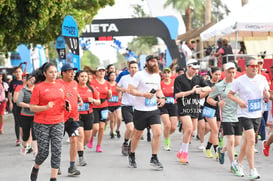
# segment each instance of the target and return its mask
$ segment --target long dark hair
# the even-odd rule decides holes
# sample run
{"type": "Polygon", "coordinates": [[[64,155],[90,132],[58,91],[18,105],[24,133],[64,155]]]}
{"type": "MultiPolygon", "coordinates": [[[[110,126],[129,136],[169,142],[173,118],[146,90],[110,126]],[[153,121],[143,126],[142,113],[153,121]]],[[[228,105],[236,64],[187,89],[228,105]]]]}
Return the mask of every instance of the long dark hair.
{"type": "Polygon", "coordinates": [[[49,67],[53,66],[56,67],[56,65],[52,63],[48,62],[47,62],[43,64],[39,69],[35,70],[36,71],[32,74],[35,76],[36,80],[35,79],[35,84],[45,81],[46,77],[45,78],[44,72],[45,72],[47,71],[49,67]]]}
{"type": "MultiPolygon", "coordinates": [[[[75,80],[79,83],[78,78],[80,75],[80,74],[84,72],[87,73],[87,72],[83,70],[79,70],[76,74],[75,76],[75,80]]],[[[92,87],[90,85],[89,79],[86,84],[88,88],[92,91],[93,94],[94,92],[94,91],[92,87]]]]}

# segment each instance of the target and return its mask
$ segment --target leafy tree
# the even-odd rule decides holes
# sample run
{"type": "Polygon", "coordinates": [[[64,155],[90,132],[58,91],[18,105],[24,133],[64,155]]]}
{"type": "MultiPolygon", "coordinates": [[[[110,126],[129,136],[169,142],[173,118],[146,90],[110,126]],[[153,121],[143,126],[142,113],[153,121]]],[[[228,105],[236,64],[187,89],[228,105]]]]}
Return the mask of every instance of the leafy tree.
{"type": "Polygon", "coordinates": [[[0,51],[6,52],[14,49],[20,44],[39,44],[46,44],[51,41],[55,40],[58,35],[61,34],[61,27],[63,19],[67,15],[72,15],[76,20],[80,30],[84,27],[86,23],[90,23],[93,18],[97,13],[99,9],[104,7],[107,5],[113,5],[115,0],[39,0],[0,0],[0,51]]]}
{"type": "Polygon", "coordinates": [[[100,61],[98,57],[93,54],[89,51],[84,51],[83,55],[81,59],[81,69],[85,66],[83,65],[89,66],[95,69],[96,69],[96,68],[100,63],[100,61]]]}

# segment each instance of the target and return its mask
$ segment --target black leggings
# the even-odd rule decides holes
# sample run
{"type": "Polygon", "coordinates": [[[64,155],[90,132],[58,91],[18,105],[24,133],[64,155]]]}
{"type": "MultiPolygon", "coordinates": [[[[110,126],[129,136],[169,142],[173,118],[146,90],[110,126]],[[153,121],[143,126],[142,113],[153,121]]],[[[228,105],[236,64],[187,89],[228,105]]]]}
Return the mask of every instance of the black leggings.
{"type": "Polygon", "coordinates": [[[51,143],[51,168],[53,168],[57,169],[60,167],[61,155],[62,147],[62,143],[64,128],[64,123],[62,122],[58,124],[47,124],[49,125],[44,124],[34,123],[34,129],[37,139],[38,149],[38,153],[36,157],[35,162],[37,165],[40,165],[45,161],[49,154],[49,148],[51,143]]]}
{"type": "Polygon", "coordinates": [[[33,130],[33,122],[34,116],[22,116],[21,114],[21,124],[23,132],[23,141],[27,141],[29,139],[30,133],[30,129],[32,129],[32,140],[36,140],[36,137],[33,130]]]}
{"type": "Polygon", "coordinates": [[[20,120],[20,116],[21,108],[19,107],[14,103],[13,104],[13,109],[12,111],[14,116],[15,126],[15,132],[17,140],[21,139],[20,138],[20,127],[21,125],[20,120]]]}

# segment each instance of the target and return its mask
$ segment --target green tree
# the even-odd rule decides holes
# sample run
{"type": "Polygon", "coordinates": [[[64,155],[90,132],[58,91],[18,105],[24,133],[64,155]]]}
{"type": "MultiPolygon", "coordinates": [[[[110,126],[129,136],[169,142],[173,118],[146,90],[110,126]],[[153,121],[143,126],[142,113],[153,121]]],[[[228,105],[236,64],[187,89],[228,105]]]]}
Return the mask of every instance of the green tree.
{"type": "Polygon", "coordinates": [[[66,15],[72,15],[76,20],[78,24],[80,30],[84,27],[86,23],[90,23],[93,18],[97,13],[99,9],[104,7],[107,5],[113,5],[115,0],[39,0],[0,0],[0,51],[8,51],[13,50],[20,44],[46,44],[50,42],[55,40],[58,35],[61,34],[61,27],[63,19],[66,15]]]}
{"type": "Polygon", "coordinates": [[[118,60],[116,64],[115,62],[115,66],[117,70],[121,70],[125,67],[127,66],[127,61],[123,55],[121,53],[117,52],[117,60],[118,60]]]}
{"type": "Polygon", "coordinates": [[[92,67],[93,69],[97,69],[96,68],[100,63],[100,61],[98,57],[93,54],[91,53],[93,52],[88,51],[84,51],[83,55],[81,59],[81,70],[84,66],[84,65],[92,67]]]}

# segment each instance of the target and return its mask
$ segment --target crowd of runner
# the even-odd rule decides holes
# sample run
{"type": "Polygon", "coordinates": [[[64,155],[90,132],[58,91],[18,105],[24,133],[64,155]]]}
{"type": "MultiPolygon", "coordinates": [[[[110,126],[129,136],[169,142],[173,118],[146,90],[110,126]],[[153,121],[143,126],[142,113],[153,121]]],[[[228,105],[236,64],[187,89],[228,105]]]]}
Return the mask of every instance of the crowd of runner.
{"type": "Polygon", "coordinates": [[[31,181],[37,181],[39,169],[51,152],[51,172],[50,181],[57,181],[57,175],[62,174],[60,167],[63,135],[68,134],[70,145],[70,163],[68,167],[68,174],[72,176],[81,175],[80,171],[76,166],[76,159],[79,166],[87,166],[83,150],[90,148],[96,143],[95,151],[99,153],[103,151],[103,141],[106,125],[110,125],[110,138],[125,138],[121,144],[121,154],[128,157],[129,167],[137,169],[137,148],[146,128],[149,136],[151,130],[151,152],[150,165],[157,170],[163,170],[164,166],[159,160],[158,154],[162,134],[164,138],[164,150],[171,151],[171,136],[178,128],[182,133],[181,147],[176,155],[181,164],[190,164],[190,144],[195,132],[200,142],[200,148],[208,158],[216,158],[220,164],[225,164],[225,152],[229,160],[230,170],[239,177],[244,177],[243,161],[246,156],[248,162],[250,179],[259,179],[260,175],[254,165],[254,154],[257,135],[262,135],[264,156],[269,156],[270,145],[273,141],[272,134],[266,142],[265,137],[265,129],[267,117],[263,115],[272,112],[268,109],[268,105],[273,96],[272,92],[273,88],[267,74],[261,72],[263,61],[250,57],[245,58],[245,72],[236,75],[238,67],[232,62],[227,62],[222,66],[222,70],[218,67],[212,67],[209,72],[200,71],[200,65],[196,59],[187,60],[186,69],[175,73],[171,67],[159,71],[158,56],[148,55],[144,69],[140,71],[136,59],[128,59],[128,68],[118,74],[113,64],[106,67],[98,66],[95,70],[85,66],[83,70],[78,70],[70,64],[64,64],[59,74],[55,65],[47,62],[32,74],[23,73],[21,67],[16,68],[14,73],[15,78],[9,85],[2,80],[2,76],[0,73],[0,133],[3,134],[4,115],[7,104],[14,115],[16,139],[16,146],[21,146],[20,152],[23,156],[29,153],[33,153],[34,164],[30,177],[31,181]],[[124,135],[121,135],[120,128],[123,121],[125,125],[124,135]],[[209,133],[208,140],[205,146],[204,137],[209,133]],[[238,155],[235,148],[241,144],[240,150],[238,155]],[[226,141],[224,146],[223,135],[226,141]]]}

